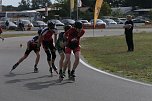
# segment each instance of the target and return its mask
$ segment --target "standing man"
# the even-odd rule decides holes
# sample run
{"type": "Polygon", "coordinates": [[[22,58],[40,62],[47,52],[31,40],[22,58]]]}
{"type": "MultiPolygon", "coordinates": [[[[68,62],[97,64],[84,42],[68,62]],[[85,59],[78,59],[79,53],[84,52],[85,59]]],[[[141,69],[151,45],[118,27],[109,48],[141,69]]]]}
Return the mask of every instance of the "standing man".
{"type": "Polygon", "coordinates": [[[75,24],[73,28],[71,28],[66,32],[65,32],[64,36],[66,40],[66,44],[65,51],[66,57],[63,68],[64,68],[63,71],[64,73],[66,69],[68,64],[70,61],[71,51],[74,53],[75,59],[72,70],[70,74],[71,81],[72,79],[74,82],[75,78],[75,71],[79,63],[80,47],[80,38],[84,35],[85,31],[82,27],[82,23],[80,22],[75,22],[75,24]]]}
{"type": "Polygon", "coordinates": [[[7,31],[9,28],[9,22],[10,21],[6,20],[5,24],[7,31]]]}
{"type": "Polygon", "coordinates": [[[55,54],[56,50],[54,43],[56,43],[57,37],[57,32],[58,34],[56,27],[55,29],[55,24],[51,22],[48,22],[48,27],[42,30],[41,34],[39,38],[39,46],[42,42],[43,48],[47,56],[47,61],[50,69],[49,70],[51,74],[51,76],[53,76],[52,67],[57,74],[58,74],[57,68],[56,67],[54,63],[56,58],[56,52],[55,54]],[[52,36],[54,35],[54,41],[52,37],[52,36]]]}
{"type": "Polygon", "coordinates": [[[16,69],[16,68],[21,62],[27,58],[31,51],[34,51],[36,55],[36,58],[34,68],[34,72],[37,73],[38,72],[38,68],[37,67],[40,57],[39,50],[40,52],[40,47],[38,45],[38,36],[36,36],[31,39],[33,40],[29,40],[27,43],[27,48],[24,54],[24,56],[23,56],[19,59],[17,63],[14,64],[11,70],[11,71],[15,69],[16,69]]]}
{"type": "Polygon", "coordinates": [[[131,15],[127,15],[127,21],[126,21],[124,26],[125,30],[125,35],[126,41],[128,48],[128,52],[130,52],[134,51],[134,47],[133,38],[133,30],[134,24],[132,20],[132,16],[131,15]]]}

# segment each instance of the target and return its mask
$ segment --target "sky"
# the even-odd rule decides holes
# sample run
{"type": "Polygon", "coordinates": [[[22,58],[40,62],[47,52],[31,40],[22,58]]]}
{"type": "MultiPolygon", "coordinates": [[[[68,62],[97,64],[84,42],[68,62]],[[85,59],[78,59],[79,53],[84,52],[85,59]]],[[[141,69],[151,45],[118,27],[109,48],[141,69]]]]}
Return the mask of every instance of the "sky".
{"type": "MultiPolygon", "coordinates": [[[[20,4],[18,3],[21,2],[21,0],[2,0],[2,5],[11,5],[16,7],[20,4]]],[[[54,0],[50,0],[53,2],[54,2],[54,0]]]]}

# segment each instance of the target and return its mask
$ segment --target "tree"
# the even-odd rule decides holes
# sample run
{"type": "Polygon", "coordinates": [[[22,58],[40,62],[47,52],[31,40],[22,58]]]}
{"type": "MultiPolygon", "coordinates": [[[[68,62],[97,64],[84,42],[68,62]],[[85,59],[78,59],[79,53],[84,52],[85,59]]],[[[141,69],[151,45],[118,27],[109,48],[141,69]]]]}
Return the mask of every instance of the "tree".
{"type": "Polygon", "coordinates": [[[2,6],[2,10],[5,11],[15,11],[19,8],[15,7],[11,6],[13,5],[9,5],[7,6],[2,6]]]}
{"type": "MultiPolygon", "coordinates": [[[[92,19],[93,17],[93,13],[95,6],[96,0],[82,0],[83,6],[86,5],[84,6],[91,7],[87,10],[89,11],[83,12],[79,11],[79,18],[86,19],[92,19]],[[87,3],[88,2],[90,3],[87,3]]],[[[57,4],[61,4],[57,6],[59,6],[63,9],[60,9],[59,14],[61,17],[69,17],[70,14],[69,14],[70,12],[69,5],[70,7],[69,3],[69,0],[57,0],[55,1],[59,3],[57,4]],[[69,12],[69,13],[62,13],[64,12],[69,12]]],[[[104,2],[102,6],[101,11],[99,17],[104,15],[105,16],[110,15],[111,14],[111,10],[110,5],[106,2],[104,2]]],[[[72,18],[76,19],[76,8],[75,8],[74,12],[72,14],[72,18]]],[[[75,2],[75,7],[76,7],[76,3],[75,2]]]]}
{"type": "Polygon", "coordinates": [[[109,16],[110,15],[112,11],[110,6],[107,2],[103,2],[103,4],[101,8],[100,15],[98,16],[109,16]]]}
{"type": "Polygon", "coordinates": [[[53,4],[52,3],[50,0],[32,0],[31,3],[32,9],[36,9],[40,8],[45,7],[46,2],[47,3],[49,8],[49,6],[53,4]]]}
{"type": "Polygon", "coordinates": [[[65,18],[70,17],[70,0],[57,0],[55,1],[59,3],[58,4],[57,7],[60,8],[61,8],[58,13],[60,14],[57,14],[61,17],[67,17],[65,18]]]}
{"type": "Polygon", "coordinates": [[[96,1],[97,0],[81,0],[82,2],[82,6],[86,6],[89,7],[95,6],[94,5],[96,1]]]}
{"type": "Polygon", "coordinates": [[[19,11],[24,10],[29,10],[30,8],[30,0],[21,0],[21,2],[19,2],[18,10],[21,10],[19,11]]]}
{"type": "Polygon", "coordinates": [[[149,13],[149,17],[152,22],[152,9],[149,13]]]}

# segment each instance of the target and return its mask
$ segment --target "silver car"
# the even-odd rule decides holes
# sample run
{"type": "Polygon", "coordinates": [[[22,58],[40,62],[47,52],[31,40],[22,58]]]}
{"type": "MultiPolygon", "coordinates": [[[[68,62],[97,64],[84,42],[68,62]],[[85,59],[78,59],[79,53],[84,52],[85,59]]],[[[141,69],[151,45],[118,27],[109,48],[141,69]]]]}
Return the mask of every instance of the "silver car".
{"type": "Polygon", "coordinates": [[[48,22],[52,22],[57,26],[64,26],[64,22],[63,24],[60,20],[52,19],[50,20],[48,20],[48,22]]]}
{"type": "Polygon", "coordinates": [[[47,25],[45,22],[41,21],[33,21],[33,26],[36,27],[46,27],[47,25]]]}
{"type": "MultiPolygon", "coordinates": [[[[17,29],[17,25],[12,22],[13,21],[8,21],[9,22],[8,29],[11,30],[16,30],[17,29]]],[[[3,29],[6,29],[6,24],[5,23],[6,21],[0,21],[0,24],[3,29]]]]}

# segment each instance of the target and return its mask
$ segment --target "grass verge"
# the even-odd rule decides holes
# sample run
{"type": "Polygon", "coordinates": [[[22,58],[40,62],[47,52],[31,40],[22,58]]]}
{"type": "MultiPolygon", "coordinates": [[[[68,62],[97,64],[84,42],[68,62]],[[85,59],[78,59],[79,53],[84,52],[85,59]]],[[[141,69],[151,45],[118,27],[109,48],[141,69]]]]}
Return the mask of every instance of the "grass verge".
{"type": "Polygon", "coordinates": [[[152,83],[152,33],[147,33],[143,32],[141,33],[135,33],[134,35],[134,39],[135,51],[133,52],[127,52],[127,46],[125,41],[125,37],[123,35],[119,36],[113,36],[95,37],[83,38],[81,42],[81,52],[86,61],[93,66],[99,69],[115,74],[120,76],[145,82],[150,83],[152,83]]]}
{"type": "Polygon", "coordinates": [[[37,34],[33,33],[31,34],[2,34],[2,37],[6,38],[13,37],[17,37],[28,36],[32,36],[37,34]]]}

